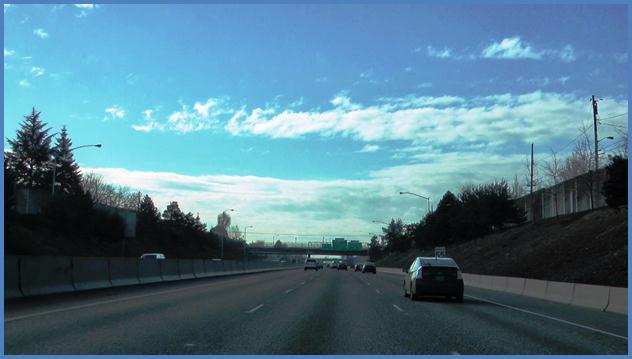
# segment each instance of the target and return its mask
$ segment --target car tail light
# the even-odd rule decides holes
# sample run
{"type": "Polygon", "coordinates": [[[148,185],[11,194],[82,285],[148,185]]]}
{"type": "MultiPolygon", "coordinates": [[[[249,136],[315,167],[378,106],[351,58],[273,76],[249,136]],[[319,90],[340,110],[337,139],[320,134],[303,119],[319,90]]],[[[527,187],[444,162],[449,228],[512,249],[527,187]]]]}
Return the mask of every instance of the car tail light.
{"type": "Polygon", "coordinates": [[[462,274],[460,270],[458,270],[457,273],[457,280],[463,280],[462,274]]]}

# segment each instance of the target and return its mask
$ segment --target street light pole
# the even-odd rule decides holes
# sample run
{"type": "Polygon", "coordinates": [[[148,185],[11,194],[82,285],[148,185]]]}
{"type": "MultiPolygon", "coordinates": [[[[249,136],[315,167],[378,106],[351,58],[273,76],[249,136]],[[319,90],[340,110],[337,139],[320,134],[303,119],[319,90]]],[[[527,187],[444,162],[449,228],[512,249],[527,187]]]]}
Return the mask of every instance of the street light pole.
{"type": "Polygon", "coordinates": [[[413,195],[419,197],[420,197],[427,200],[427,213],[431,212],[430,211],[430,198],[428,197],[417,194],[410,192],[399,192],[400,195],[407,194],[413,195]]]}
{"type": "Polygon", "coordinates": [[[246,226],[244,229],[244,256],[245,260],[247,258],[246,254],[247,242],[247,229],[249,228],[253,228],[253,226],[246,226]]]}
{"type": "MultiPolygon", "coordinates": [[[[225,237],[223,236],[221,236],[221,248],[220,259],[223,260],[224,247],[224,243],[225,237]]],[[[227,209],[223,211],[222,212],[223,215],[226,214],[227,211],[234,211],[234,209],[227,209]]]]}
{"type": "MultiPolygon", "coordinates": [[[[57,175],[56,170],[57,167],[61,167],[61,164],[55,162],[51,162],[53,167],[52,183],[51,196],[52,197],[53,197],[55,193],[56,175],[57,175]]],[[[83,145],[75,147],[70,149],[69,152],[71,152],[77,149],[89,147],[93,147],[100,148],[102,147],[102,144],[92,144],[88,145],[83,145]]]]}

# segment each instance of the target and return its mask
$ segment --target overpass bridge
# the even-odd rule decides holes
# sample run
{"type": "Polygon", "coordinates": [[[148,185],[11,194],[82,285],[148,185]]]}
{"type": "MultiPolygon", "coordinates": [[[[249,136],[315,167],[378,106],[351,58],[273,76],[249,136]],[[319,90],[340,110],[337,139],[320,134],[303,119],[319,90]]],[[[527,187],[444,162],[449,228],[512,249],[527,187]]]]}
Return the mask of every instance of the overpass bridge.
{"type": "Polygon", "coordinates": [[[300,255],[330,255],[353,256],[368,256],[368,247],[364,246],[361,248],[353,249],[331,248],[333,247],[326,248],[311,246],[301,243],[284,244],[283,246],[277,246],[257,243],[249,244],[247,249],[249,253],[256,254],[277,254],[300,255]]]}

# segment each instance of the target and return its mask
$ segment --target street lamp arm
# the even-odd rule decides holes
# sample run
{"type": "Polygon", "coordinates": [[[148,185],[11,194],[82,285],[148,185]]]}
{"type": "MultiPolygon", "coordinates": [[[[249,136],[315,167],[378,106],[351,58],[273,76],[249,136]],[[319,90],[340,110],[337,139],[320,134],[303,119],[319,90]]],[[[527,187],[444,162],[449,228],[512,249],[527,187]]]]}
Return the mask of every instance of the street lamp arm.
{"type": "Polygon", "coordinates": [[[403,194],[408,194],[420,197],[424,199],[429,200],[429,198],[421,195],[410,192],[399,192],[401,196],[403,194]]]}
{"type": "Polygon", "coordinates": [[[73,151],[77,149],[88,147],[94,147],[101,148],[102,146],[102,144],[91,144],[89,145],[83,145],[72,148],[68,151],[73,151]]]}

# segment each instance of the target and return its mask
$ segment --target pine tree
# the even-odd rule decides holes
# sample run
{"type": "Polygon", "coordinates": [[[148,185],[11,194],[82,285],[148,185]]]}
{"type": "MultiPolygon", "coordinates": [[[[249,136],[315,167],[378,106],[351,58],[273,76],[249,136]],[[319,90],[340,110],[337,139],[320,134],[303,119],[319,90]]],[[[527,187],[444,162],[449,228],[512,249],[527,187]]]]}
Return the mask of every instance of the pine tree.
{"type": "Polygon", "coordinates": [[[160,218],[160,214],[158,208],[154,204],[152,199],[147,195],[145,195],[139,207],[137,218],[137,229],[138,235],[142,235],[147,233],[151,233],[157,229],[160,218]]]}
{"type": "Polygon", "coordinates": [[[52,173],[51,170],[51,157],[52,153],[51,144],[52,135],[47,135],[51,128],[46,128],[47,124],[41,121],[39,117],[40,113],[33,108],[30,115],[25,116],[25,121],[21,124],[14,140],[9,139],[8,142],[12,150],[12,157],[16,179],[16,182],[21,185],[32,188],[46,188],[50,186],[52,173]]]}
{"type": "Polygon", "coordinates": [[[81,193],[81,173],[78,166],[75,161],[71,151],[72,143],[71,139],[68,136],[66,127],[64,126],[61,131],[53,151],[54,162],[57,167],[55,172],[56,181],[60,186],[60,192],[67,193],[81,193]]]}

